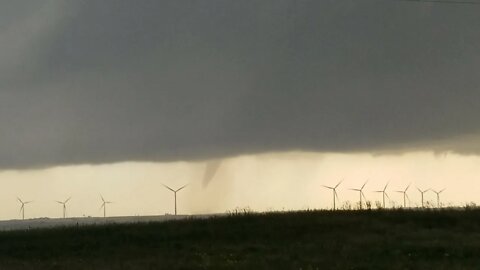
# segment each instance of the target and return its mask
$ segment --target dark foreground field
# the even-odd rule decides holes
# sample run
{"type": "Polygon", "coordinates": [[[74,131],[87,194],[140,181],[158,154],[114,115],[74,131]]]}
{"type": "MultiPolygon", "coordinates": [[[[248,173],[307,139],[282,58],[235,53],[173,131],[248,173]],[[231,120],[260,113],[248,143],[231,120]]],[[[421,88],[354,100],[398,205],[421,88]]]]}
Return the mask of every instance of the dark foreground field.
{"type": "Polygon", "coordinates": [[[437,269],[480,269],[480,210],[406,211],[391,211],[337,212],[317,211],[289,213],[255,214],[220,217],[203,220],[185,220],[160,223],[77,227],[8,232],[0,232],[0,269],[218,269],[437,269]]]}

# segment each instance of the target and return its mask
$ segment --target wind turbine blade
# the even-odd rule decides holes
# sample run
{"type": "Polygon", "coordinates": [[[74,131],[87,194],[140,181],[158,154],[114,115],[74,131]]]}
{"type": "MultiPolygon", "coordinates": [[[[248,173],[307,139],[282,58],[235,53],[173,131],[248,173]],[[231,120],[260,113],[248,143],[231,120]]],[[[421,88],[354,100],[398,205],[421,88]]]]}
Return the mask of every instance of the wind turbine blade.
{"type": "Polygon", "coordinates": [[[409,202],[410,202],[410,199],[407,193],[405,193],[405,195],[409,202]]]}
{"type": "Polygon", "coordinates": [[[335,187],[336,188],[345,180],[341,180],[335,187]]]}
{"type": "Polygon", "coordinates": [[[379,193],[383,193],[385,191],[374,191],[372,192],[379,193]]]}
{"type": "Polygon", "coordinates": [[[423,193],[421,189],[417,187],[417,190],[422,193],[423,193]]]}
{"type": "Polygon", "coordinates": [[[28,202],[24,202],[24,204],[28,204],[34,202],[32,201],[26,201],[28,202]]]}
{"type": "Polygon", "coordinates": [[[336,191],[334,190],[335,197],[336,197],[338,201],[340,200],[338,195],[336,191]]]}
{"type": "Polygon", "coordinates": [[[100,206],[99,210],[100,210],[105,207],[105,202],[100,206]]]}
{"type": "Polygon", "coordinates": [[[365,200],[366,202],[367,200],[367,199],[362,191],[361,194],[365,200]]]}
{"type": "Polygon", "coordinates": [[[17,200],[21,203],[23,204],[23,201],[18,197],[17,196],[17,200]]]}
{"type": "Polygon", "coordinates": [[[361,191],[361,189],[350,189],[348,190],[357,191],[361,191]]]}
{"type": "Polygon", "coordinates": [[[390,200],[390,198],[386,192],[384,192],[385,196],[390,200]]]}
{"type": "Polygon", "coordinates": [[[400,193],[404,193],[404,191],[394,191],[400,193]]]}
{"type": "Polygon", "coordinates": [[[384,192],[387,188],[389,184],[389,183],[388,181],[383,190],[384,192]]]}
{"type": "Polygon", "coordinates": [[[175,192],[175,190],[174,190],[168,186],[164,184],[162,184],[163,186],[173,192],[175,192]]]}
{"type": "Polygon", "coordinates": [[[105,202],[105,201],[102,195],[100,195],[102,201],[105,202]]]}
{"type": "Polygon", "coordinates": [[[363,190],[364,186],[365,187],[369,180],[368,180],[362,185],[361,189],[363,190]]]}
{"type": "Polygon", "coordinates": [[[60,204],[65,204],[63,202],[59,201],[54,201],[60,204]]]}
{"type": "Polygon", "coordinates": [[[189,185],[187,184],[183,186],[175,191],[176,192],[177,192],[183,189],[189,185]]]}
{"type": "Polygon", "coordinates": [[[410,182],[409,185],[406,187],[405,192],[410,188],[411,184],[410,182]]]}
{"type": "Polygon", "coordinates": [[[441,190],[438,192],[441,193],[447,189],[445,188],[441,190]]]}
{"type": "Polygon", "coordinates": [[[66,204],[71,198],[70,196],[64,203],[66,204]]]}
{"type": "Polygon", "coordinates": [[[329,189],[333,189],[335,188],[327,186],[325,185],[321,185],[324,187],[329,189]]]}

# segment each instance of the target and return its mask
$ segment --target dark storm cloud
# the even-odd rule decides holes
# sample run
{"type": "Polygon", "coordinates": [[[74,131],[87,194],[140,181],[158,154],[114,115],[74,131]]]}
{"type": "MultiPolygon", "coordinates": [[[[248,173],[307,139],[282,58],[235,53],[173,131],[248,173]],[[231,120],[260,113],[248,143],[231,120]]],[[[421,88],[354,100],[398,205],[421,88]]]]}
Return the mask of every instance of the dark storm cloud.
{"type": "Polygon", "coordinates": [[[119,1],[26,1],[22,4],[0,4],[0,125],[0,168],[14,168],[83,163],[98,163],[135,160],[207,159],[244,153],[291,150],[326,151],[378,151],[400,147],[405,151],[414,148],[460,151],[475,151],[476,139],[466,146],[461,137],[479,135],[480,65],[480,8],[476,6],[388,1],[283,1],[279,0],[263,1],[119,1]]]}

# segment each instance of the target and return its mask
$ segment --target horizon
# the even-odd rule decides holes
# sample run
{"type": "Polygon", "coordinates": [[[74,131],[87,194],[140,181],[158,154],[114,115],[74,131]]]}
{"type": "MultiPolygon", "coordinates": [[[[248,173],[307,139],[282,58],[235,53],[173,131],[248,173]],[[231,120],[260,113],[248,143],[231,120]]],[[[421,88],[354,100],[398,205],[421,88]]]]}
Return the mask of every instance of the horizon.
{"type": "MultiPolygon", "coordinates": [[[[480,188],[475,185],[475,176],[480,173],[478,166],[479,157],[454,154],[438,155],[426,152],[397,155],[341,154],[327,154],[291,152],[283,153],[242,156],[207,162],[186,162],[152,163],[133,162],[114,164],[69,166],[27,171],[6,171],[0,173],[0,180],[10,188],[0,191],[0,204],[7,206],[0,209],[0,220],[19,219],[19,205],[16,198],[34,202],[26,206],[26,218],[62,217],[61,206],[56,202],[71,198],[67,205],[67,217],[103,216],[100,206],[102,202],[100,196],[113,203],[108,205],[107,216],[143,216],[173,214],[174,198],[173,193],[165,188],[164,184],[176,189],[188,183],[186,188],[178,193],[178,213],[187,215],[224,213],[239,208],[247,208],[257,212],[314,209],[332,209],[332,192],[322,185],[333,186],[343,179],[337,190],[339,197],[338,208],[345,207],[345,202],[349,202],[352,208],[357,208],[358,192],[350,190],[358,188],[368,180],[364,190],[366,198],[376,209],[376,202],[382,202],[381,194],[374,193],[389,183],[387,191],[391,200],[387,200],[386,208],[399,207],[403,204],[403,195],[397,192],[411,184],[408,194],[412,208],[421,206],[418,188],[439,190],[446,189],[441,196],[442,207],[455,206],[461,207],[471,203],[479,204],[477,197],[480,188]],[[337,170],[346,165],[352,170],[340,175],[337,170]],[[21,193],[22,185],[34,188],[21,193]],[[209,165],[214,168],[214,172],[206,173],[209,165]],[[419,170],[423,171],[422,175],[418,175],[419,170]],[[275,186],[270,183],[275,179],[275,186]]],[[[426,192],[425,199],[431,207],[436,208],[436,195],[432,192],[426,192]]]]}

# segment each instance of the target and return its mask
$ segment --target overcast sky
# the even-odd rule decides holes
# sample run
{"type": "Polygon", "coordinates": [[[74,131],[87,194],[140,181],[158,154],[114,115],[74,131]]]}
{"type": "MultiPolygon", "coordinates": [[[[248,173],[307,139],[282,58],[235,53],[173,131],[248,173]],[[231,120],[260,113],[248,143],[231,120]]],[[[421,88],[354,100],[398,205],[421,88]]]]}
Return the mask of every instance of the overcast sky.
{"type": "Polygon", "coordinates": [[[480,82],[480,18],[477,6],[389,1],[347,0],[189,1],[113,1],[28,1],[0,2],[0,168],[24,168],[86,163],[107,163],[125,161],[193,160],[252,153],[295,150],[340,152],[425,149],[430,150],[446,150],[475,153],[479,150],[480,82]]]}

